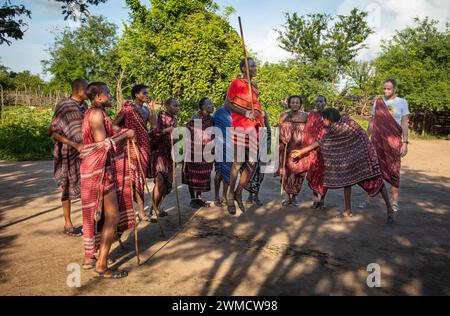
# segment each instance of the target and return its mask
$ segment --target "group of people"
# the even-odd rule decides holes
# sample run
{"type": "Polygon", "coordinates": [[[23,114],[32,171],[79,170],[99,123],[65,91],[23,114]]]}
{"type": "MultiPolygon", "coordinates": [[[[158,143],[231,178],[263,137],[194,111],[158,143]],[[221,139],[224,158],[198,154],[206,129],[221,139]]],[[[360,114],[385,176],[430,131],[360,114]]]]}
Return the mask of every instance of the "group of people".
{"type": "MultiPolygon", "coordinates": [[[[182,139],[175,132],[180,102],[174,98],[166,99],[163,109],[156,113],[154,101],[149,99],[149,88],[142,84],[135,85],[131,92],[131,100],[124,103],[115,118],[111,121],[105,110],[112,104],[112,98],[107,84],[100,82],[88,83],[84,78],[72,81],[71,97],[61,101],[56,107],[49,133],[54,140],[54,177],[62,192],[61,199],[65,221],[64,232],[71,236],[83,236],[85,253],[83,268],[94,271],[99,278],[121,278],[127,275],[126,271],[113,271],[108,268],[108,256],[113,242],[120,239],[122,233],[136,225],[137,220],[154,222],[168,214],[162,209],[162,202],[172,189],[176,166],[174,145],[182,139]],[[71,203],[81,197],[83,226],[76,229],[71,220],[71,203]],[[144,200],[147,179],[154,179],[149,213],[145,213],[144,200]]],[[[288,100],[289,111],[281,114],[277,125],[279,129],[279,166],[276,172],[286,196],[282,206],[298,205],[297,198],[305,178],[313,192],[313,208],[323,209],[327,189],[344,188],[345,206],[343,214],[351,216],[351,188],[358,183],[371,197],[381,193],[386,205],[388,223],[393,223],[395,211],[399,209],[398,196],[401,157],[406,155],[408,147],[408,107],[406,101],[396,96],[396,81],[389,78],[384,84],[384,96],[375,101],[368,131],[364,131],[357,123],[334,108],[327,107],[324,95],[317,98],[315,110],[309,113],[302,111],[303,99],[298,95],[290,96],[288,100]],[[392,200],[389,199],[384,180],[392,185],[392,200]]],[[[244,190],[249,192],[246,204],[261,205],[259,191],[264,178],[264,163],[261,157],[261,139],[265,140],[264,150],[270,150],[272,134],[268,118],[261,106],[257,84],[252,80],[257,74],[256,62],[251,58],[246,58],[239,63],[242,74],[232,81],[227,92],[224,105],[215,111],[213,101],[205,96],[198,103],[198,111],[185,126],[189,136],[184,141],[186,146],[182,172],[182,183],[188,186],[191,199],[190,206],[195,209],[209,206],[201,194],[211,190],[211,174],[214,169],[215,206],[225,206],[230,214],[236,214],[236,204],[243,213],[247,209],[241,198],[244,190]],[[202,156],[193,157],[209,149],[222,159],[209,160],[202,156]],[[213,127],[221,133],[210,133],[213,127]]]]}

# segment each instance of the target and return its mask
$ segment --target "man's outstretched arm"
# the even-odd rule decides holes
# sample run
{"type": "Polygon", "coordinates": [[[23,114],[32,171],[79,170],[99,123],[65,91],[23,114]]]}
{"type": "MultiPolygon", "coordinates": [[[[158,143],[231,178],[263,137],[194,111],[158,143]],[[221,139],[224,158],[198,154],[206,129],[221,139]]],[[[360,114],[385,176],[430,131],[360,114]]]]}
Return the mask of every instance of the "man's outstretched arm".
{"type": "Polygon", "coordinates": [[[314,143],[310,145],[299,150],[293,150],[291,154],[292,159],[293,158],[296,158],[301,156],[319,147],[319,143],[318,142],[314,142],[314,143]]]}

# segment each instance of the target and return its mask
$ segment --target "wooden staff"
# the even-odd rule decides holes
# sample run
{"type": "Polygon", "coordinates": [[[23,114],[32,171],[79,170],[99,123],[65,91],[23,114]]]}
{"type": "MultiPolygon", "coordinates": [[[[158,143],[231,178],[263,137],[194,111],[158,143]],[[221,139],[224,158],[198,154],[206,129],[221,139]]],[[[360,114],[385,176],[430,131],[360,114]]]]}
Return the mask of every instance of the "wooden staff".
{"type": "Polygon", "coordinates": [[[240,30],[241,41],[243,49],[244,54],[244,58],[248,83],[248,87],[251,100],[252,115],[253,114],[254,114],[253,92],[250,75],[249,66],[247,58],[247,54],[244,37],[242,24],[240,15],[238,18],[240,30]]]}
{"type": "Polygon", "coordinates": [[[127,145],[128,157],[129,177],[131,193],[133,211],[134,213],[135,222],[134,229],[134,233],[135,251],[137,259],[137,264],[139,267],[140,263],[139,253],[138,240],[138,232],[137,227],[138,229],[138,224],[136,220],[136,212],[134,204],[133,184],[132,179],[131,170],[130,149],[130,140],[128,140],[127,145]]]}
{"type": "Polygon", "coordinates": [[[170,134],[171,145],[171,149],[173,164],[173,181],[175,188],[176,198],[178,215],[179,219],[179,225],[181,226],[182,219],[181,218],[181,212],[179,199],[179,195],[177,182],[176,171],[176,164],[174,147],[173,134],[173,130],[170,134]]]}
{"type": "Polygon", "coordinates": [[[281,187],[280,194],[282,197],[284,187],[285,177],[286,169],[285,171],[286,162],[287,146],[287,144],[285,144],[285,146],[283,158],[283,166],[282,171],[283,171],[281,187]]]}
{"type": "MultiPolygon", "coordinates": [[[[135,154],[137,158],[139,168],[141,176],[143,179],[145,186],[150,197],[151,197],[151,193],[147,183],[146,176],[143,171],[142,165],[141,165],[139,153],[136,147],[135,141],[136,140],[132,139],[132,144],[135,154]]],[[[157,220],[158,225],[162,236],[165,237],[165,234],[159,221],[160,220],[157,220]]],[[[157,213],[154,209],[155,208],[151,207],[151,211],[154,211],[154,213],[157,217],[158,218],[158,214],[157,213]]]]}

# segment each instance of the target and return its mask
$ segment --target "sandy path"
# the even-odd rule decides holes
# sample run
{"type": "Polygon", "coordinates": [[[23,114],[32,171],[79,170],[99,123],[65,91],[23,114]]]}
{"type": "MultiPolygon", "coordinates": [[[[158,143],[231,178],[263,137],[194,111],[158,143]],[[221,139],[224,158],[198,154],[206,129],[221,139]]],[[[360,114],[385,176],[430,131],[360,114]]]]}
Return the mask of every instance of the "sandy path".
{"type": "MultiPolygon", "coordinates": [[[[401,210],[394,226],[386,226],[384,209],[379,198],[375,198],[368,210],[355,209],[356,216],[350,219],[337,218],[342,202],[342,191],[332,191],[327,198],[328,208],[322,212],[309,209],[311,193],[305,184],[300,198],[303,202],[300,208],[281,208],[278,180],[267,174],[261,196],[265,205],[234,217],[229,216],[225,209],[216,208],[202,209],[192,218],[193,212],[188,206],[188,194],[185,186],[181,187],[181,198],[183,202],[183,221],[188,222],[180,231],[172,193],[164,204],[171,215],[162,221],[167,237],[162,238],[155,224],[140,224],[140,246],[143,263],[137,268],[134,256],[132,239],[125,236],[127,251],[116,246],[113,254],[117,261],[117,265],[130,271],[129,277],[123,280],[104,282],[93,279],[90,273],[82,272],[82,287],[73,289],[66,286],[67,264],[82,262],[82,239],[65,237],[61,232],[63,224],[58,192],[51,177],[53,162],[47,161],[15,163],[0,161],[0,295],[11,294],[102,295],[106,294],[127,295],[252,295],[257,294],[280,295],[318,294],[383,295],[401,294],[414,295],[431,294],[450,295],[450,229],[450,164],[450,141],[413,141],[410,146],[410,152],[403,162],[401,210]],[[366,287],[367,267],[368,263],[378,263],[381,267],[381,289],[366,287]]],[[[74,206],[74,223],[81,223],[80,206],[78,201],[74,206]]],[[[353,201],[355,205],[363,199],[363,192],[356,188],[353,201]]]]}

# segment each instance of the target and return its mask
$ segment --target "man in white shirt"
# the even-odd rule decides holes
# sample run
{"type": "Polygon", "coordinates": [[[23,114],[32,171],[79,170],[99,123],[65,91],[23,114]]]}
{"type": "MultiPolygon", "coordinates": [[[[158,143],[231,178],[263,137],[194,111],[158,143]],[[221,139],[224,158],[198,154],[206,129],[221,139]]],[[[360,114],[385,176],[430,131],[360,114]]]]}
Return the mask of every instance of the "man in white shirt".
{"type": "Polygon", "coordinates": [[[372,112],[372,117],[369,124],[368,133],[371,138],[378,155],[380,166],[385,180],[391,184],[392,188],[392,206],[395,212],[399,210],[398,197],[400,182],[400,172],[401,158],[405,157],[408,151],[408,134],[409,116],[410,114],[407,101],[404,99],[396,96],[397,83],[395,79],[387,79],[384,83],[384,97],[376,99],[372,112]]]}

